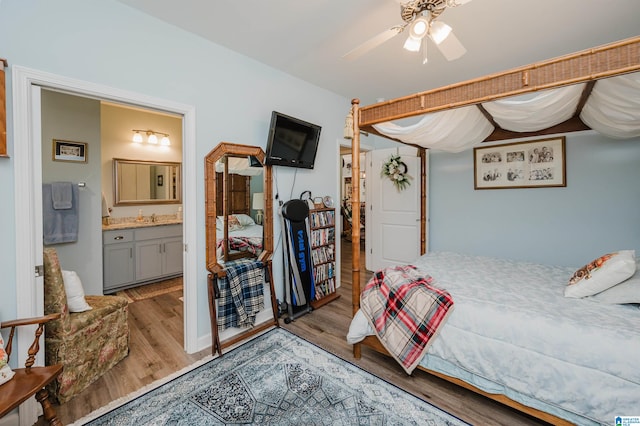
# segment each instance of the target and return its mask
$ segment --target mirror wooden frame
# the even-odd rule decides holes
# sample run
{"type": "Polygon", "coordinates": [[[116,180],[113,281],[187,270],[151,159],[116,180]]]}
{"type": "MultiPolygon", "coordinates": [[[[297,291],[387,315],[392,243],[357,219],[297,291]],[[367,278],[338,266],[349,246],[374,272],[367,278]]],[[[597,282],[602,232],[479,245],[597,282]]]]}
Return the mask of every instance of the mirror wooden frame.
{"type": "MultiPolygon", "coordinates": [[[[277,307],[272,271],[273,241],[272,166],[265,165],[265,152],[259,147],[225,142],[221,142],[205,156],[205,222],[206,244],[206,267],[209,272],[208,281],[212,334],[212,354],[217,352],[222,356],[222,349],[232,345],[273,326],[278,326],[277,307]],[[253,157],[257,158],[263,165],[264,216],[263,221],[263,250],[258,259],[264,263],[270,288],[273,319],[257,325],[225,341],[220,341],[217,329],[217,322],[214,298],[216,294],[217,279],[226,275],[223,265],[218,262],[216,250],[217,242],[217,231],[216,227],[217,211],[217,203],[225,200],[217,200],[217,179],[215,165],[218,160],[227,155],[253,157]]],[[[224,195],[228,191],[223,191],[224,195]]]]}

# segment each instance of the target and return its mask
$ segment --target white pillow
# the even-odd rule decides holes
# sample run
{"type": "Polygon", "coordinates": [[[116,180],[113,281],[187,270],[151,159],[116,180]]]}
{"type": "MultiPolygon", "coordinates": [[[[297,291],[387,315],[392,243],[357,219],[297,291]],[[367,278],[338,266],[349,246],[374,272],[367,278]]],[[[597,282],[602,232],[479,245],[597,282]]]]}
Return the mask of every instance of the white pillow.
{"type": "Polygon", "coordinates": [[[255,221],[248,215],[244,214],[236,214],[235,216],[237,217],[238,221],[242,227],[255,225],[255,221]]]}
{"type": "MultiPolygon", "coordinates": [[[[237,215],[229,215],[227,220],[227,224],[229,232],[230,232],[242,229],[243,227],[238,218],[237,215]]],[[[218,216],[216,220],[216,227],[218,231],[224,231],[224,216],[218,216]]]]}
{"type": "Polygon", "coordinates": [[[635,303],[640,304],[640,259],[636,259],[636,272],[632,277],[614,286],[589,298],[598,302],[612,304],[626,304],[635,303]]]}
{"type": "Polygon", "coordinates": [[[82,312],[93,309],[86,301],[83,287],[80,279],[75,271],[70,271],[62,270],[64,285],[67,299],[67,303],[70,312],[82,312]]]}
{"type": "Polygon", "coordinates": [[[569,285],[565,288],[564,293],[564,297],[580,298],[593,295],[604,291],[618,284],[632,276],[636,272],[635,250],[623,250],[618,252],[607,254],[598,258],[586,265],[576,271],[569,281],[569,285]]]}

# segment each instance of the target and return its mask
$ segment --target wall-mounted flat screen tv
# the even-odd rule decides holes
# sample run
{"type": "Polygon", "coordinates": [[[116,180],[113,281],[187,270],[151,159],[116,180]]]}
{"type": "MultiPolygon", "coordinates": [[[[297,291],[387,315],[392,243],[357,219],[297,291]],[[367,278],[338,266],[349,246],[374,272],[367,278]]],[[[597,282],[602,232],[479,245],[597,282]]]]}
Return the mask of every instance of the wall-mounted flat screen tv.
{"type": "Polygon", "coordinates": [[[268,165],[275,165],[292,167],[313,169],[321,130],[321,126],[317,125],[274,111],[272,113],[267,145],[265,163],[268,165]]]}

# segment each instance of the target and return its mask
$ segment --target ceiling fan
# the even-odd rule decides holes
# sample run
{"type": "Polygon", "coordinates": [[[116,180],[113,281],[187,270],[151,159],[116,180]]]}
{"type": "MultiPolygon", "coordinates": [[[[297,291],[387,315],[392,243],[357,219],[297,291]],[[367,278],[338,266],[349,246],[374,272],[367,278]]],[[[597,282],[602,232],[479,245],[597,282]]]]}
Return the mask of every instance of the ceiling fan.
{"type": "Polygon", "coordinates": [[[451,61],[457,59],[466,53],[466,49],[454,35],[451,27],[436,19],[448,8],[462,5],[472,0],[411,0],[407,1],[397,0],[400,4],[400,14],[404,23],[394,26],[368,40],[345,54],[342,58],[349,59],[354,59],[366,53],[409,28],[409,35],[404,44],[404,49],[414,52],[422,51],[422,64],[427,63],[427,43],[424,39],[427,35],[436,45],[447,60],[451,61]]]}

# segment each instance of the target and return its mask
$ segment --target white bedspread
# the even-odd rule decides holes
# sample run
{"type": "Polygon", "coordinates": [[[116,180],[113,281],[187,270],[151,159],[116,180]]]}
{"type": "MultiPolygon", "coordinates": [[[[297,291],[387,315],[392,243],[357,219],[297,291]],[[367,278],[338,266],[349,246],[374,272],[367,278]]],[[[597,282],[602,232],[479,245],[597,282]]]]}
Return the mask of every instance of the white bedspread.
{"type": "MultiPolygon", "coordinates": [[[[605,305],[591,300],[563,298],[563,289],[576,268],[555,267],[450,253],[430,253],[413,263],[435,279],[438,285],[450,292],[457,306],[421,363],[423,367],[465,380],[488,392],[505,394],[512,399],[580,424],[613,424],[615,416],[637,415],[640,407],[640,311],[636,305],[605,305]]],[[[363,325],[352,324],[352,333],[363,325]]]]}

